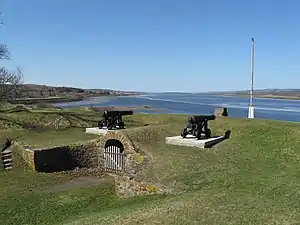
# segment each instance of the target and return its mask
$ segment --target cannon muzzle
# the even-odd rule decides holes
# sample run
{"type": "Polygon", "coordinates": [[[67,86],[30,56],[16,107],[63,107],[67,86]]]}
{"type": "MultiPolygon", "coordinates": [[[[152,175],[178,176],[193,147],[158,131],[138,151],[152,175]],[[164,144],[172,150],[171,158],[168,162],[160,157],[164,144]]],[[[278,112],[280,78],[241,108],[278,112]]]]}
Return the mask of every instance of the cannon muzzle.
{"type": "Polygon", "coordinates": [[[124,111],[119,111],[120,115],[122,116],[129,115],[133,115],[133,111],[131,110],[128,110],[124,111]]]}

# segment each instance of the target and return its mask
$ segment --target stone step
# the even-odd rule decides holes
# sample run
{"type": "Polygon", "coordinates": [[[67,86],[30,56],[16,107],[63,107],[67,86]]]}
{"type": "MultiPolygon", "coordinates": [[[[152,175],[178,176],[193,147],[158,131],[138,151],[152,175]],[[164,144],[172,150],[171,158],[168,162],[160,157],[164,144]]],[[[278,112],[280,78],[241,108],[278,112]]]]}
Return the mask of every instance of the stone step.
{"type": "Polygon", "coordinates": [[[2,157],[5,158],[11,158],[13,156],[10,154],[3,154],[2,157]]]}
{"type": "Polygon", "coordinates": [[[8,159],[3,160],[4,163],[12,162],[12,159],[10,158],[8,159]]]}
{"type": "Polygon", "coordinates": [[[8,149],[4,151],[3,150],[2,154],[8,154],[12,153],[12,150],[8,149]]]}
{"type": "Polygon", "coordinates": [[[11,170],[12,168],[12,166],[8,166],[10,167],[5,167],[5,170],[11,170]]]}

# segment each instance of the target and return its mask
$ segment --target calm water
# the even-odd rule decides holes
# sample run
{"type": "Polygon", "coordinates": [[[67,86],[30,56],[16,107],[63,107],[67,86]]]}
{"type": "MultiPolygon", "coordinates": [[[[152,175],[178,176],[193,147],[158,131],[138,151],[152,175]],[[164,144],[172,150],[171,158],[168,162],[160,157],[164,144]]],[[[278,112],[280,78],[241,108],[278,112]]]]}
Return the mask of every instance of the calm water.
{"type": "MultiPolygon", "coordinates": [[[[240,97],[234,97],[216,96],[204,94],[184,94],[164,93],[162,94],[149,94],[141,96],[106,97],[93,98],[79,102],[65,103],[61,103],[55,104],[61,107],[93,106],[143,106],[145,105],[161,109],[156,111],[146,110],[139,110],[135,113],[160,113],[183,114],[213,114],[216,107],[228,107],[228,112],[230,117],[247,117],[248,111],[249,99],[240,97]]],[[[259,118],[293,121],[300,122],[300,101],[294,100],[261,99],[254,99],[255,113],[255,117],[259,118]]]]}

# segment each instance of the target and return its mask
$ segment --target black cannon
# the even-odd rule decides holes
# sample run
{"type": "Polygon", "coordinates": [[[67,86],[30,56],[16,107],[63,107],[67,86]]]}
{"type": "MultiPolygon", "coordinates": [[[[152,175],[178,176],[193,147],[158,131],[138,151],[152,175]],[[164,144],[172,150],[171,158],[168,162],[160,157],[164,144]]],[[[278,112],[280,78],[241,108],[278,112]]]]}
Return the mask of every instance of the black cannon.
{"type": "Polygon", "coordinates": [[[208,127],[208,122],[209,120],[213,120],[215,119],[215,115],[202,115],[198,116],[190,116],[188,119],[188,124],[186,128],[185,127],[181,133],[181,135],[184,139],[189,134],[195,136],[198,140],[201,139],[207,139],[211,137],[211,131],[208,127]]]}
{"type": "Polygon", "coordinates": [[[101,129],[106,127],[109,130],[114,129],[112,128],[119,129],[124,129],[125,125],[123,121],[122,120],[122,116],[128,115],[132,115],[133,113],[133,111],[129,110],[127,111],[104,111],[103,115],[103,119],[98,122],[98,127],[101,129]]]}

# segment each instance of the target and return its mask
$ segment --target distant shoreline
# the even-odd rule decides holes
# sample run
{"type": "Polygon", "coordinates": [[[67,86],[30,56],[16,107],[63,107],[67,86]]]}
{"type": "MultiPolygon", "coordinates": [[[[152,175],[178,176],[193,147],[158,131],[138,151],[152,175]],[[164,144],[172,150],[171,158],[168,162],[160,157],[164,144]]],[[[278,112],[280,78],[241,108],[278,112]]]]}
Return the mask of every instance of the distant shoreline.
{"type": "MultiPolygon", "coordinates": [[[[300,100],[300,96],[287,96],[281,95],[283,96],[279,95],[254,95],[254,98],[258,98],[273,99],[290,100],[300,100]]],[[[240,97],[249,97],[249,94],[220,94],[223,96],[240,97]]]]}

